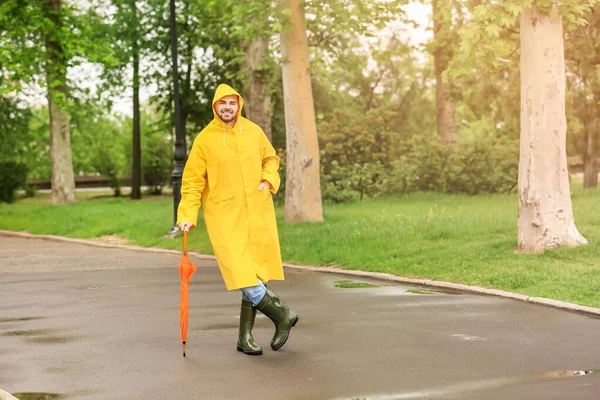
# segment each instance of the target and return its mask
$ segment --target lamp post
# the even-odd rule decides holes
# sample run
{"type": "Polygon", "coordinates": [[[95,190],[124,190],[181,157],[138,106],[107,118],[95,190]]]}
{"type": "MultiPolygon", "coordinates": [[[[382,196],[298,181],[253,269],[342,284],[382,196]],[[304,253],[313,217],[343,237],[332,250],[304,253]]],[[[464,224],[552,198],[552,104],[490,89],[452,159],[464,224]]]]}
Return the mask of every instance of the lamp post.
{"type": "Polygon", "coordinates": [[[185,133],[181,117],[181,106],[179,88],[178,63],[177,50],[176,15],[175,0],[169,0],[170,14],[170,26],[172,59],[173,91],[175,128],[175,148],[174,153],[175,167],[171,174],[171,179],[173,191],[173,225],[167,235],[177,235],[180,229],[176,226],[177,216],[177,210],[181,197],[181,183],[186,157],[186,152],[185,133]]]}

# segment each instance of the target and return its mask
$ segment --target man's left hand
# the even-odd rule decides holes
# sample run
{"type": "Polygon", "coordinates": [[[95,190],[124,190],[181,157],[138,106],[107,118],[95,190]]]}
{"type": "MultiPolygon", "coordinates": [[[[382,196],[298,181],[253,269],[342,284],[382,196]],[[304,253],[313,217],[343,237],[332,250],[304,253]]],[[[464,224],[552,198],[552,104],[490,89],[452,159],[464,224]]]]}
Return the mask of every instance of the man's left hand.
{"type": "Polygon", "coordinates": [[[261,190],[266,189],[270,191],[272,188],[271,184],[267,181],[262,181],[258,189],[259,191],[263,191],[261,190]]]}

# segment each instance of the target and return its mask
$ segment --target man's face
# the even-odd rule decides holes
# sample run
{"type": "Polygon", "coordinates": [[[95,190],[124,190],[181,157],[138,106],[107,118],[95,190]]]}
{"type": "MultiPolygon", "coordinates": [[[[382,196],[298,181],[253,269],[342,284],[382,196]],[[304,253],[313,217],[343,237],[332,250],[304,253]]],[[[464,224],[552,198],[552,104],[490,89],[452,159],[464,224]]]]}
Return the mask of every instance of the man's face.
{"type": "Polygon", "coordinates": [[[238,97],[234,95],[229,95],[231,96],[226,96],[217,101],[216,108],[217,115],[220,117],[223,122],[230,122],[236,118],[237,114],[239,108],[238,97]]]}

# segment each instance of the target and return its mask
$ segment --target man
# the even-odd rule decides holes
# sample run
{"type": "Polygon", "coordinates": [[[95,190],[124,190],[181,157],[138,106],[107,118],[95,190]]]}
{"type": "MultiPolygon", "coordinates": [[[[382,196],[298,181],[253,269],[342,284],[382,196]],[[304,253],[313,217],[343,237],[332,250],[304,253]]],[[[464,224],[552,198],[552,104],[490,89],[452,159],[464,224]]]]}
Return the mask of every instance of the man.
{"type": "Polygon", "coordinates": [[[251,333],[258,309],[274,322],[276,330],[271,343],[271,348],[276,351],[286,343],[291,329],[298,321],[298,315],[286,305],[271,288],[264,285],[267,281],[284,279],[272,194],[276,193],[280,184],[280,178],[277,172],[280,160],[261,128],[240,115],[244,102],[242,97],[231,87],[222,84],[217,88],[213,101],[214,120],[195,138],[183,175],[177,224],[183,232],[195,227],[201,201],[204,208],[204,220],[220,270],[228,290],[241,289],[243,294],[241,304],[239,333],[237,350],[250,355],[262,355],[262,348],[255,343],[251,333]]]}

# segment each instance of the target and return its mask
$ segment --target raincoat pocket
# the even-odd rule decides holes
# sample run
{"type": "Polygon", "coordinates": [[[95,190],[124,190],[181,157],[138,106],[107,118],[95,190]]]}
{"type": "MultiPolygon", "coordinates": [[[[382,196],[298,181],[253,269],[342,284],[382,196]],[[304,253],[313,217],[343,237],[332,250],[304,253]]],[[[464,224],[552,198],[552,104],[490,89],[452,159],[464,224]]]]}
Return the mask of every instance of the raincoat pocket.
{"type": "Polygon", "coordinates": [[[218,203],[227,200],[231,199],[234,197],[233,192],[221,192],[215,193],[211,192],[209,197],[214,203],[218,203]]]}
{"type": "Polygon", "coordinates": [[[218,191],[214,192],[210,192],[209,197],[208,195],[209,200],[206,205],[205,209],[205,213],[210,217],[217,219],[222,218],[226,213],[226,211],[231,209],[230,205],[234,196],[233,192],[225,191],[218,191]]]}
{"type": "Polygon", "coordinates": [[[265,210],[265,211],[274,212],[274,207],[273,200],[271,192],[267,190],[263,190],[263,198],[264,196],[263,202],[263,206],[265,210]]]}

